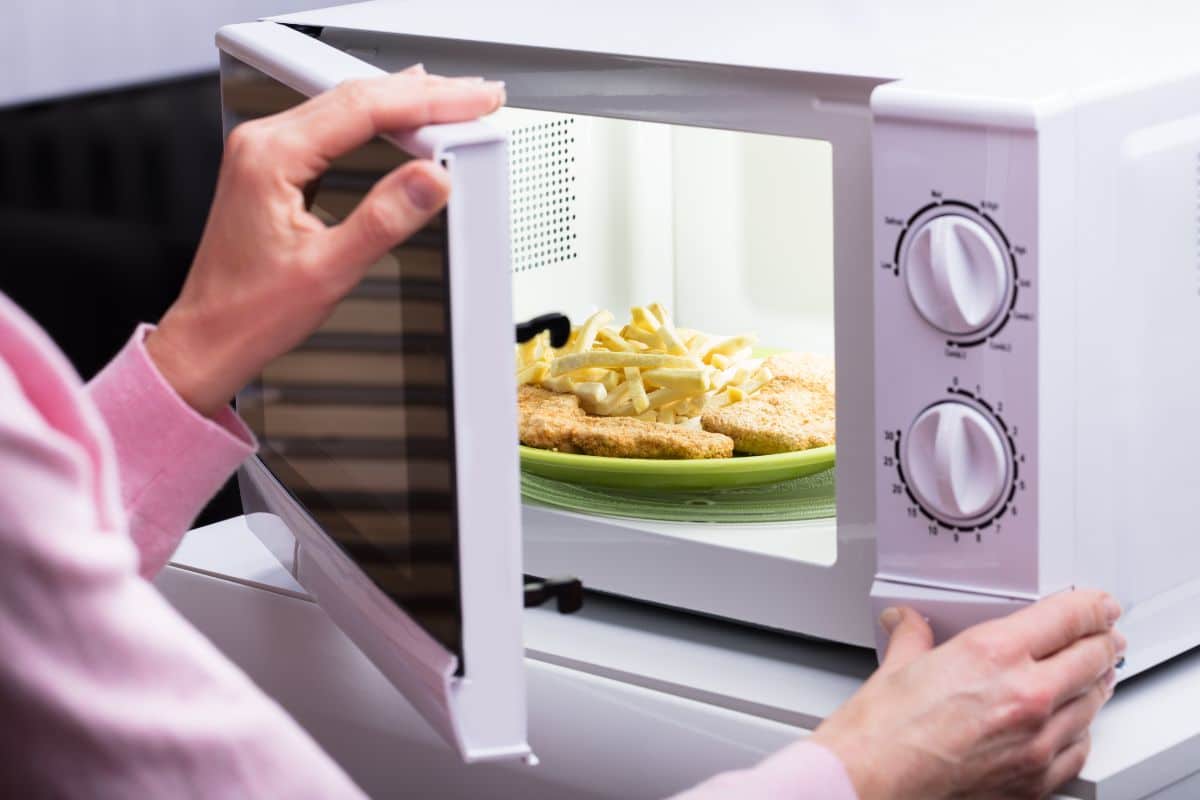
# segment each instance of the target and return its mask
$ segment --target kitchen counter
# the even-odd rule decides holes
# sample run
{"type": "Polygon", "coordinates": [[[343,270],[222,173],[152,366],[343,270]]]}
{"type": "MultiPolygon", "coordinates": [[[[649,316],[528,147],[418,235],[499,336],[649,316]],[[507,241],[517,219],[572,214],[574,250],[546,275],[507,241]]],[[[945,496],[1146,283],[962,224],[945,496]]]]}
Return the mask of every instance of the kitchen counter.
{"type": "MultiPolygon", "coordinates": [[[[528,610],[525,623],[530,713],[530,740],[542,763],[538,768],[515,764],[462,766],[399,695],[317,607],[239,518],[191,532],[157,584],[182,612],[299,720],[373,797],[513,797],[663,797],[718,771],[745,766],[808,731],[853,693],[874,667],[874,655],[867,650],[792,637],[605,596],[589,595],[583,612],[565,617],[548,608],[528,610]]],[[[1083,773],[1060,797],[1102,800],[1145,798],[1176,800],[1200,797],[1200,651],[1192,651],[1122,684],[1093,727],[1093,753],[1083,773]]]]}

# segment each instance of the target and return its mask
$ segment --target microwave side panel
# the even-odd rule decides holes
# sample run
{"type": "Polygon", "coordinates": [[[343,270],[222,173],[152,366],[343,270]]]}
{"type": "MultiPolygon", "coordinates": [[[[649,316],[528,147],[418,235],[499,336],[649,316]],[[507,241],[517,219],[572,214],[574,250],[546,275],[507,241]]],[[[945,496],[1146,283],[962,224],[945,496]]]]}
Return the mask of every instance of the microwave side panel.
{"type": "Polygon", "coordinates": [[[1194,611],[1200,598],[1200,492],[1196,491],[1200,443],[1200,247],[1200,76],[1199,72],[1093,101],[1078,108],[1076,158],[1079,190],[1077,210],[1079,434],[1076,443],[1079,583],[1111,590],[1126,610],[1121,625],[1128,635],[1130,668],[1140,670],[1200,642],[1194,611]]]}

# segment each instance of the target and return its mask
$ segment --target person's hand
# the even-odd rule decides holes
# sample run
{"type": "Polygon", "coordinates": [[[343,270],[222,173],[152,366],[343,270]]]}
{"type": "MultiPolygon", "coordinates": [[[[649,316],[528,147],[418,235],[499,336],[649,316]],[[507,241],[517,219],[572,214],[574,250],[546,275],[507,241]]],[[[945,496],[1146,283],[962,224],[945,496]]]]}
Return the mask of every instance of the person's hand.
{"type": "Polygon", "coordinates": [[[330,315],[338,301],[358,283],[369,266],[396,245],[417,231],[445,206],[449,191],[449,178],[440,166],[427,161],[412,160],[382,179],[343,223],[329,228],[305,209],[304,189],[337,158],[384,132],[397,132],[429,124],[473,119],[496,110],[505,100],[503,84],[472,79],[449,79],[426,75],[419,67],[378,79],[350,82],[280,114],[241,124],[230,133],[207,226],[183,291],[145,343],[153,361],[182,398],[202,414],[212,416],[271,360],[298,345],[330,315]]]}
{"type": "Polygon", "coordinates": [[[1115,680],[1113,667],[1124,651],[1125,639],[1113,627],[1121,609],[1110,596],[1093,590],[1060,593],[1008,617],[975,626],[934,650],[929,626],[911,609],[887,609],[880,621],[892,636],[883,664],[856,695],[819,727],[812,738],[840,756],[862,800],[969,798],[1040,798],[1079,774],[1091,746],[1087,727],[1111,694],[1115,680]]]}

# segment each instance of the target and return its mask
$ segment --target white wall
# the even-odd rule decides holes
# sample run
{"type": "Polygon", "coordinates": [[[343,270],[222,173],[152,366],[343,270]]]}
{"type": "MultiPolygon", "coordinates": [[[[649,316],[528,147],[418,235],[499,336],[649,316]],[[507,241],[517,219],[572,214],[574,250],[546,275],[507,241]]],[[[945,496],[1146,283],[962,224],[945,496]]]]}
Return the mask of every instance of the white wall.
{"type": "Polygon", "coordinates": [[[217,54],[212,39],[217,28],[224,24],[340,3],[336,0],[118,0],[3,0],[3,23],[0,27],[0,106],[169,78],[217,68],[217,54]]]}

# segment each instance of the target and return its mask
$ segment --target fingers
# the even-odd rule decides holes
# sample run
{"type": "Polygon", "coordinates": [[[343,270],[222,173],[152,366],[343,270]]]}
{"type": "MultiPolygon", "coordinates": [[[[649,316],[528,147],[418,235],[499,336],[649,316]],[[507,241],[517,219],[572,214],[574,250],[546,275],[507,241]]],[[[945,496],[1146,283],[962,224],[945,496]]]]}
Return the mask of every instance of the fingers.
{"type": "Polygon", "coordinates": [[[1038,663],[1035,668],[1038,674],[1050,682],[1058,706],[1069,701],[1086,691],[1103,675],[1111,671],[1126,649],[1126,639],[1118,630],[1114,630],[1086,637],[1038,663]]]}
{"type": "Polygon", "coordinates": [[[343,223],[326,230],[319,255],[320,261],[338,271],[345,271],[346,286],[357,283],[362,271],[398,244],[422,228],[446,203],[450,190],[450,177],[443,168],[429,161],[412,161],[395,170],[378,182],[343,223]]]}
{"type": "Polygon", "coordinates": [[[910,608],[889,608],[884,611],[879,622],[890,635],[888,647],[880,670],[889,672],[902,668],[922,654],[928,652],[933,646],[933,634],[929,626],[917,612],[910,608]]]}
{"type": "Polygon", "coordinates": [[[1040,659],[1053,654],[1084,637],[1108,631],[1119,617],[1121,610],[1115,600],[1105,593],[1091,590],[1076,590],[1061,592],[1015,613],[997,624],[1004,626],[1006,636],[1011,636],[1015,641],[1024,642],[1033,659],[1040,659]]]}
{"type": "Polygon", "coordinates": [[[1049,795],[1072,779],[1078,776],[1085,764],[1090,750],[1091,739],[1089,734],[1085,734],[1056,755],[1046,773],[1042,789],[1044,795],[1049,795]]]}
{"type": "Polygon", "coordinates": [[[322,172],[331,161],[383,133],[412,129],[428,124],[471,120],[495,111],[505,100],[503,84],[470,78],[457,79],[428,76],[412,68],[405,72],[380,78],[347,82],[275,117],[271,123],[281,130],[303,131],[303,137],[281,137],[289,159],[296,167],[291,177],[292,182],[306,182],[322,172]]]}
{"type": "Polygon", "coordinates": [[[1112,696],[1115,679],[1114,671],[1110,669],[1098,679],[1093,681],[1084,693],[1062,705],[1051,717],[1037,736],[1035,749],[1039,747],[1051,753],[1056,753],[1064,749],[1084,735],[1099,711],[1112,696]]]}

